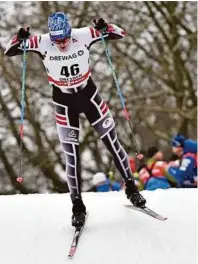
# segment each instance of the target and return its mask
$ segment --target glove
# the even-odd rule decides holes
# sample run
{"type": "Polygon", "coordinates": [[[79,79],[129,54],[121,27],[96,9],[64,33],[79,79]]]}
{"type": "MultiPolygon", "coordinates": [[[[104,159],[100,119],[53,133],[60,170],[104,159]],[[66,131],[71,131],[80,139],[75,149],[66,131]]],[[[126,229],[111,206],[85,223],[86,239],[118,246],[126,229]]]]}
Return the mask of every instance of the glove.
{"type": "Polygon", "coordinates": [[[97,30],[102,31],[106,31],[108,27],[108,25],[103,18],[98,18],[100,19],[94,19],[93,22],[95,24],[94,28],[97,30]]]}
{"type": "Polygon", "coordinates": [[[29,38],[30,34],[29,32],[30,28],[31,27],[26,27],[28,28],[20,28],[17,34],[17,37],[19,41],[27,40],[29,38]]]}

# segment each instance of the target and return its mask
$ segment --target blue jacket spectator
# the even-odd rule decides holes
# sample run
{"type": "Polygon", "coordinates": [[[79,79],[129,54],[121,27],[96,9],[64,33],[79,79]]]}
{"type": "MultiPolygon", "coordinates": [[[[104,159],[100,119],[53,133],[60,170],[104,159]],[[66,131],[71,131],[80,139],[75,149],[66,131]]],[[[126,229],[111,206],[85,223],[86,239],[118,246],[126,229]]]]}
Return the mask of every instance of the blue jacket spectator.
{"type": "Polygon", "coordinates": [[[120,191],[121,189],[121,184],[119,182],[113,181],[112,181],[109,179],[107,177],[104,172],[99,172],[93,175],[93,181],[92,179],[93,188],[89,191],[103,192],[116,191],[120,191]]]}
{"type": "Polygon", "coordinates": [[[172,152],[178,156],[181,160],[180,164],[178,167],[174,167],[170,166],[167,171],[168,173],[168,178],[174,182],[176,182],[178,187],[183,187],[190,188],[197,187],[197,141],[194,141],[190,139],[186,139],[183,135],[179,134],[172,138],[171,142],[172,148],[172,152]]]}

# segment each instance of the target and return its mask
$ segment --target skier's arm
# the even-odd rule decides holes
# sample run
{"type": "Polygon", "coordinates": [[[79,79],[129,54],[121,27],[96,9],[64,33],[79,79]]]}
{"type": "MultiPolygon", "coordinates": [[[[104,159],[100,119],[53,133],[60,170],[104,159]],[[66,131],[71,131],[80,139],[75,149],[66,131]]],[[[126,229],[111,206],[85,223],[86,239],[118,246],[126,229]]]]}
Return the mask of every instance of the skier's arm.
{"type": "MultiPolygon", "coordinates": [[[[80,30],[79,34],[80,32],[79,36],[82,42],[89,48],[90,48],[93,43],[94,45],[94,43],[102,40],[101,35],[102,34],[101,31],[93,27],[85,27],[78,30],[80,30]]],[[[103,31],[103,37],[108,40],[119,39],[123,38],[125,35],[126,34],[124,30],[121,28],[114,24],[109,24],[105,23],[106,25],[105,31],[103,31]]]]}
{"type": "MultiPolygon", "coordinates": [[[[6,47],[4,54],[11,57],[12,56],[21,55],[23,52],[23,39],[21,38],[20,37],[19,33],[21,29],[20,29],[18,33],[9,41],[6,47]]],[[[26,35],[26,48],[27,52],[33,52],[41,54],[39,47],[41,45],[39,45],[41,38],[42,37],[35,35],[37,36],[31,36],[29,39],[29,35],[26,35]]],[[[22,31],[23,33],[25,32],[23,31],[22,31]]]]}

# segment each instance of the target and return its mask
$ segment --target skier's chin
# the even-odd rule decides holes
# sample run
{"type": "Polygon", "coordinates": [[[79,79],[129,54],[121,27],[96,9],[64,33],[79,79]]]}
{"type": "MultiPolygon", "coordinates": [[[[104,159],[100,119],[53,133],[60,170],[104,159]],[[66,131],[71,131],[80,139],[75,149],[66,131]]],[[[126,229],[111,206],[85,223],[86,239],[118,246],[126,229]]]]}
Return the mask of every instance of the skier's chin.
{"type": "Polygon", "coordinates": [[[63,48],[59,47],[58,46],[59,51],[63,53],[66,53],[68,51],[68,47],[61,47],[63,48]]]}

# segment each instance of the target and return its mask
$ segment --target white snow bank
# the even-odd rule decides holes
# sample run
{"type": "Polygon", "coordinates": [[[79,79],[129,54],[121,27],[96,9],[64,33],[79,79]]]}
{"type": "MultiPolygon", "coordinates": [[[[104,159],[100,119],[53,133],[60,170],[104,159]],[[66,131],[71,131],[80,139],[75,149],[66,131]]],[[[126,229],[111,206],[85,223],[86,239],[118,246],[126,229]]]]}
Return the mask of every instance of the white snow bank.
{"type": "Polygon", "coordinates": [[[143,195],[147,198],[148,204],[152,209],[168,217],[167,221],[161,222],[141,213],[124,207],[123,205],[128,203],[123,192],[101,193],[83,193],[84,201],[90,214],[74,259],[68,259],[67,256],[72,237],[72,233],[73,229],[70,224],[71,214],[71,204],[69,194],[18,195],[12,196],[0,196],[0,264],[63,264],[67,263],[78,264],[191,264],[197,264],[197,189],[192,189],[184,190],[172,189],[149,192],[144,191],[143,195]]]}

